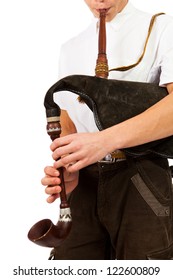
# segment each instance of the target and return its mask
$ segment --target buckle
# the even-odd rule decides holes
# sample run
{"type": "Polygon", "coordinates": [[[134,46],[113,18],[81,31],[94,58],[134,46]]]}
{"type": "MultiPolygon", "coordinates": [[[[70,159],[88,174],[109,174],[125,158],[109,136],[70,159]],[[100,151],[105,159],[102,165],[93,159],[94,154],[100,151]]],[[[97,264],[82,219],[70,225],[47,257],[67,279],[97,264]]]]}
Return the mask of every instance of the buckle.
{"type": "Polygon", "coordinates": [[[119,151],[115,151],[106,155],[104,158],[97,162],[102,163],[113,163],[122,161],[126,160],[126,158],[125,154],[121,151],[117,150],[119,151]]]}
{"type": "Polygon", "coordinates": [[[102,163],[113,163],[117,161],[117,158],[111,156],[113,155],[109,154],[107,155],[101,160],[97,162],[102,163]]]}

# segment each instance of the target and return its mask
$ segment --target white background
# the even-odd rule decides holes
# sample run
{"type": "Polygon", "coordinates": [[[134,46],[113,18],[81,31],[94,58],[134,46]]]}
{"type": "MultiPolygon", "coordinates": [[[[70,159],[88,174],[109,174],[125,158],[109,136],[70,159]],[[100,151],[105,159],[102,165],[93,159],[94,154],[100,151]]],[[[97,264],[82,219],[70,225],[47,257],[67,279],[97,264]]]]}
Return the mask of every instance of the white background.
{"type": "MultiPolygon", "coordinates": [[[[32,225],[39,220],[45,218],[50,218],[55,224],[58,219],[58,201],[51,205],[46,202],[46,196],[42,187],[40,181],[43,176],[43,169],[45,165],[52,163],[51,154],[49,148],[51,141],[46,133],[46,121],[43,103],[45,93],[52,84],[57,81],[57,75],[59,50],[62,43],[77,34],[89,24],[92,17],[89,10],[83,0],[5,0],[0,2],[0,90],[1,108],[0,112],[1,118],[1,141],[0,150],[1,174],[0,178],[1,186],[1,200],[0,204],[1,210],[1,224],[0,235],[1,245],[0,256],[9,263],[15,262],[19,264],[23,261],[30,263],[47,260],[50,249],[37,246],[31,243],[27,238],[27,232],[32,225]]],[[[173,16],[173,9],[172,0],[130,0],[136,7],[152,13],[164,12],[173,16]]]]}

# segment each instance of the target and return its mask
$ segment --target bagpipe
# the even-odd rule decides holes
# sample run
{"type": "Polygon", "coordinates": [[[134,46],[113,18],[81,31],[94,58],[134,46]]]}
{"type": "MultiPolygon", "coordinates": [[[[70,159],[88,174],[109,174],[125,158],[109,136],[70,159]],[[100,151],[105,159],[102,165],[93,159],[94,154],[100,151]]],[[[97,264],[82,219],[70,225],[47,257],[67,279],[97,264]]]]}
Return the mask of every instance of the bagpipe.
{"type": "MultiPolygon", "coordinates": [[[[106,53],[106,28],[105,24],[106,10],[101,10],[100,13],[99,38],[99,49],[95,72],[95,76],[77,75],[68,76],[55,83],[47,92],[45,96],[44,103],[47,119],[47,131],[52,140],[60,136],[61,131],[60,120],[60,115],[61,109],[54,101],[53,97],[55,92],[64,91],[68,91],[77,95],[80,102],[85,102],[88,107],[92,110],[95,120],[97,126],[100,131],[129,119],[143,112],[156,103],[168,95],[167,89],[152,83],[146,83],[127,81],[123,81],[111,79],[107,79],[109,71],[106,53]]],[[[72,218],[66,195],[65,186],[63,178],[63,169],[61,169],[61,182],[62,191],[60,195],[60,215],[57,225],[55,225],[48,219],[40,221],[31,228],[28,234],[29,239],[36,244],[48,247],[56,247],[61,244],[64,239],[68,236],[72,225],[72,218]]],[[[168,158],[173,158],[173,136],[172,136],[147,143],[134,147],[123,149],[123,152],[129,156],[135,157],[143,155],[152,154],[168,158]]],[[[153,16],[149,27],[149,31],[143,53],[136,64],[127,67],[112,70],[117,70],[124,71],[136,66],[142,60],[155,18],[160,14],[153,16]]]]}

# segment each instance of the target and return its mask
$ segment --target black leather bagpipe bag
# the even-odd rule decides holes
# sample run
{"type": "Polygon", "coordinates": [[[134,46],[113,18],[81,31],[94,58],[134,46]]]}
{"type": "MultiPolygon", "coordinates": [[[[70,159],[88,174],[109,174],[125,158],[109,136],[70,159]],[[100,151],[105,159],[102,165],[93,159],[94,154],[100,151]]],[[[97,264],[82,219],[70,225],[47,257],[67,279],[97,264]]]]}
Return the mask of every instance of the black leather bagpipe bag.
{"type": "MultiPolygon", "coordinates": [[[[60,91],[67,91],[72,92],[80,96],[80,97],[93,112],[96,124],[99,130],[102,130],[122,122],[141,113],[166,96],[168,93],[166,89],[155,84],[149,83],[134,82],[100,78],[94,76],[76,75],[72,75],[64,78],[55,83],[48,91],[46,94],[44,103],[46,110],[48,116],[54,116],[61,110],[53,100],[53,93],[60,91]]],[[[172,136],[130,148],[124,149],[122,150],[127,154],[133,156],[144,155],[149,153],[153,153],[168,158],[173,158],[173,136],[172,136]]]]}

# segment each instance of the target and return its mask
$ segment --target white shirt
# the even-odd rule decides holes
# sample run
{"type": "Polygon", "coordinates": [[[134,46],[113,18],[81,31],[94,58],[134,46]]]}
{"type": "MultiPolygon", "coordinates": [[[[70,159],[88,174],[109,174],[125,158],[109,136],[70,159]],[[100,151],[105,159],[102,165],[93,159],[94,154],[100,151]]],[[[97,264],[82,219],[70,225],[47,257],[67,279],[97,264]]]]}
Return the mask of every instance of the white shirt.
{"type": "MultiPolygon", "coordinates": [[[[152,15],[148,13],[136,9],[132,4],[128,2],[124,9],[110,22],[106,23],[107,43],[107,56],[109,69],[136,63],[142,53],[152,15]]],[[[173,18],[167,15],[162,15],[157,18],[148,42],[147,49],[144,57],[140,64],[134,68],[124,72],[114,71],[109,73],[109,78],[113,79],[156,83],[162,86],[173,81],[173,42],[172,38],[173,30],[173,18]]],[[[61,49],[59,68],[59,78],[74,74],[89,75],[94,76],[96,61],[98,53],[98,42],[97,19],[94,19],[88,28],[83,32],[63,45],[61,49]]],[[[86,104],[82,104],[77,101],[77,95],[69,92],[59,92],[54,94],[54,99],[61,109],[66,110],[74,123],[78,132],[93,132],[98,130],[95,123],[93,114],[86,104]]]]}

